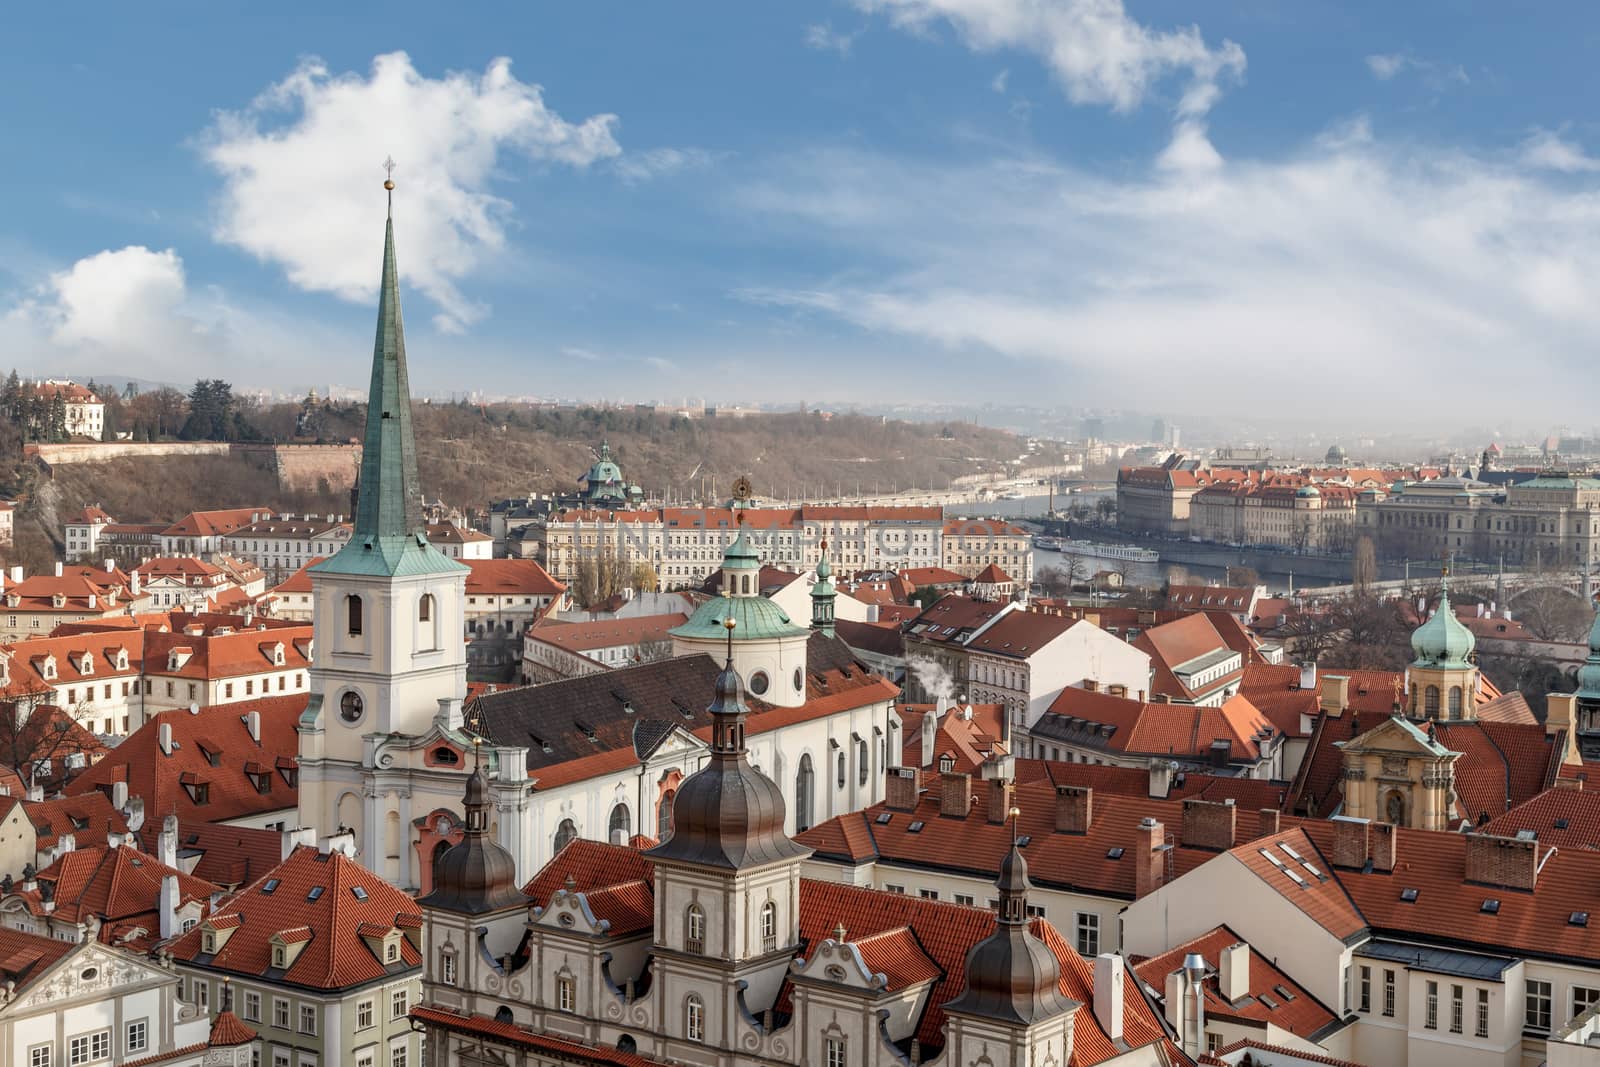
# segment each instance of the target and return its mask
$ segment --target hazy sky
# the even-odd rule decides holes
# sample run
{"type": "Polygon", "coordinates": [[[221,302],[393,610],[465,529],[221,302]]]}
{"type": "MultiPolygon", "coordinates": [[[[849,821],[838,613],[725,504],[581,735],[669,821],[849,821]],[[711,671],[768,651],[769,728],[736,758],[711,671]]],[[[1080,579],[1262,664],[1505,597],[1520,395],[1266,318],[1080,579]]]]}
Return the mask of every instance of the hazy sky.
{"type": "Polygon", "coordinates": [[[835,3],[585,3],[271,5],[315,13],[267,18],[243,3],[12,8],[0,39],[0,349],[22,368],[182,381],[218,373],[242,385],[360,384],[369,355],[384,216],[381,161],[396,158],[396,215],[413,377],[418,388],[625,399],[989,399],[1340,419],[1342,411],[1431,419],[1590,421],[1592,368],[1600,343],[1600,124],[1600,6],[1252,0],[1205,4],[1100,0],[841,0],[835,3]]]}

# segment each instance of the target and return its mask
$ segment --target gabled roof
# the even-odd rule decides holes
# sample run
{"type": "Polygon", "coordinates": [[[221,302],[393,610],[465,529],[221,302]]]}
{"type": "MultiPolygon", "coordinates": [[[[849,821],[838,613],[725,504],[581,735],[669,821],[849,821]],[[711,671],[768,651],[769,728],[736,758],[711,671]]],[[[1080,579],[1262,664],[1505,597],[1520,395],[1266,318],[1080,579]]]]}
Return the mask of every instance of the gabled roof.
{"type": "Polygon", "coordinates": [[[460,561],[469,569],[466,579],[467,595],[555,597],[565,591],[565,585],[555,580],[536,561],[529,559],[469,559],[460,561]]]}
{"type": "Polygon", "coordinates": [[[628,646],[655,641],[668,641],[668,630],[687,621],[688,616],[681,612],[667,614],[625,617],[581,622],[560,622],[547,618],[534,625],[526,634],[527,638],[580,654],[606,648],[628,646]]]}
{"type": "Polygon", "coordinates": [[[295,807],[297,800],[297,768],[298,737],[295,727],[308,695],[267,698],[201,708],[196,714],[182,709],[156,714],[113,749],[109,755],[70,782],[66,791],[73,796],[95,789],[109,790],[115,781],[126,782],[130,794],[144,798],[147,812],[177,814],[181,822],[216,822],[295,807]],[[243,717],[250,711],[260,712],[261,741],[250,736],[243,717]],[[246,769],[252,763],[267,771],[267,791],[262,793],[246,769]],[[161,725],[170,726],[175,747],[169,755],[159,744],[161,725]],[[196,783],[206,785],[206,800],[197,799],[196,783]]]}
{"type": "Polygon", "coordinates": [[[634,848],[576,838],[553,857],[523,889],[533,905],[544,907],[556,891],[567,887],[568,878],[572,879],[571,888],[584,892],[610,885],[635,881],[652,882],[654,865],[634,848]]]}
{"type": "Polygon", "coordinates": [[[1067,686],[1031,729],[1035,735],[1120,753],[1188,759],[1209,759],[1217,742],[1227,742],[1229,760],[1252,760],[1261,758],[1263,742],[1276,734],[1276,727],[1243,695],[1231,696],[1219,707],[1171,703],[1147,703],[1067,686]]]}
{"type": "Polygon", "coordinates": [[[204,924],[179,937],[169,947],[174,957],[217,971],[261,977],[318,990],[340,990],[419,968],[422,956],[406,936],[399,937],[400,962],[386,964],[368,944],[364,933],[381,935],[407,926],[398,920],[408,918],[420,924],[421,910],[413,898],[338,851],[299,845],[283,861],[219,905],[208,919],[212,924],[238,916],[238,923],[215,954],[204,953],[204,924]],[[284,942],[305,944],[285,971],[272,966],[272,941],[275,935],[284,942]]]}
{"type": "Polygon", "coordinates": [[[1503,836],[1515,836],[1520,833],[1532,832],[1540,843],[1564,850],[1579,849],[1600,850],[1600,793],[1581,788],[1582,783],[1571,783],[1567,786],[1549,788],[1493,818],[1481,828],[1482,832],[1503,836]]]}
{"type": "Polygon", "coordinates": [[[1251,946],[1246,945],[1248,974],[1247,993],[1241,1000],[1230,1002],[1222,996],[1217,972],[1223,951],[1244,941],[1224,924],[1162,954],[1136,963],[1133,969],[1158,1000],[1164,997],[1166,976],[1183,967],[1185,957],[1191,953],[1201,955],[1210,970],[1203,984],[1206,1018],[1260,1025],[1274,1025],[1313,1042],[1324,1030],[1338,1022],[1338,1016],[1251,946]]]}
{"type": "Polygon", "coordinates": [[[38,848],[43,849],[58,843],[63,836],[72,835],[76,844],[91,845],[106,841],[109,833],[126,833],[128,829],[125,816],[110,805],[109,799],[99,792],[73,797],[62,797],[50,800],[32,801],[9,798],[0,799],[0,813],[19,803],[26,817],[36,830],[38,848]]]}
{"type": "Polygon", "coordinates": [[[1007,573],[996,564],[990,563],[974,577],[973,582],[977,584],[1009,584],[1014,581],[1007,573]]]}
{"type": "Polygon", "coordinates": [[[13,989],[15,994],[23,993],[58,961],[79,947],[76,943],[59,941],[53,938],[7,928],[0,928],[0,979],[8,984],[15,983],[13,989]]]}
{"type": "MultiPolygon", "coordinates": [[[[232,889],[250,882],[277,864],[282,858],[282,834],[277,831],[215,823],[193,821],[180,824],[176,842],[178,866],[201,878],[220,886],[232,889]]],[[[139,832],[140,846],[154,855],[157,848],[162,819],[146,819],[139,832]]],[[[83,799],[103,796],[97,792],[83,795],[83,799]]]]}
{"type": "Polygon", "coordinates": [[[260,519],[270,517],[270,508],[255,507],[192,512],[161,531],[163,536],[213,536],[231,533],[260,519]]]}
{"type": "Polygon", "coordinates": [[[1229,853],[1264,883],[1278,892],[1334,937],[1342,940],[1350,938],[1366,928],[1367,922],[1336,877],[1332,866],[1300,826],[1238,845],[1229,853]]]}
{"type": "MultiPolygon", "coordinates": [[[[49,882],[54,903],[53,920],[83,924],[92,917],[103,922],[99,936],[106,942],[146,946],[159,935],[160,887],[169,874],[178,877],[179,907],[194,901],[205,902],[220,889],[211,883],[160,863],[157,859],[127,844],[114,848],[104,845],[81,847],[63,855],[36,876],[41,887],[49,882]],[[128,936],[135,927],[145,931],[142,937],[128,936]]],[[[25,891],[18,889],[12,895],[25,901],[33,914],[44,914],[42,890],[25,891]]]]}
{"type": "Polygon", "coordinates": [[[1030,659],[1056,639],[1077,625],[1089,625],[1076,620],[1038,611],[1014,610],[999,618],[981,633],[966,642],[966,647],[979,652],[1022,660],[1030,659]]]}

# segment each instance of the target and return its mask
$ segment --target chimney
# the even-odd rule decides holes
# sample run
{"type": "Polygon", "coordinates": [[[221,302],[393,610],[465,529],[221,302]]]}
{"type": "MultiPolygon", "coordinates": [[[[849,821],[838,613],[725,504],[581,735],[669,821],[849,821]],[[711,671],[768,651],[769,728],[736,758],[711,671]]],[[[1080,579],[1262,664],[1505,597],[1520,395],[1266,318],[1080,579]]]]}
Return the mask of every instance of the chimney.
{"type": "Polygon", "coordinates": [[[1188,799],[1183,802],[1182,817],[1182,841],[1185,846],[1206,848],[1221,851],[1232,848],[1236,843],[1236,820],[1237,810],[1232,800],[1217,802],[1194,799],[1188,799]]]}
{"type": "Polygon", "coordinates": [[[127,826],[130,832],[136,832],[142,828],[145,818],[145,806],[144,797],[135,796],[128,799],[126,808],[120,810],[124,811],[127,826]]]}
{"type": "Polygon", "coordinates": [[[1258,817],[1259,824],[1257,838],[1264,838],[1278,833],[1281,828],[1281,814],[1279,810],[1271,808],[1263,808],[1259,810],[1258,817]]]}
{"type": "Polygon", "coordinates": [[[889,767],[889,780],[884,790],[883,805],[891,811],[915,811],[917,806],[917,772],[908,767],[889,767]]]}
{"type": "Polygon", "coordinates": [[[110,558],[107,558],[102,561],[105,573],[112,573],[115,569],[115,564],[114,560],[110,558]]]}
{"type": "Polygon", "coordinates": [[[1157,758],[1151,760],[1150,766],[1149,797],[1155,799],[1166,799],[1170,793],[1172,775],[1176,765],[1173,761],[1157,758]]]}
{"type": "Polygon", "coordinates": [[[141,589],[141,577],[138,571],[136,570],[129,575],[129,590],[131,596],[136,597],[140,595],[141,589]]]}
{"type": "Polygon", "coordinates": [[[1123,957],[1114,953],[1103,953],[1096,957],[1094,963],[1093,1010],[1096,1021],[1115,1046],[1122,1041],[1125,983],[1125,967],[1123,957]]]}
{"type": "Polygon", "coordinates": [[[1184,1004],[1183,1049],[1191,1059],[1198,1059],[1203,1050],[1205,1021],[1204,996],[1204,982],[1206,966],[1203,957],[1196,953],[1190,953],[1184,959],[1184,1004]]]}
{"type": "Polygon", "coordinates": [[[1345,676],[1326,675],[1321,679],[1320,702],[1321,709],[1331,716],[1338,717],[1349,707],[1349,679],[1345,676]]]}
{"type": "Polygon", "coordinates": [[[970,810],[971,800],[970,775],[963,773],[952,772],[941,774],[940,815],[944,816],[964,818],[970,810]]]}
{"type": "Polygon", "coordinates": [[[1183,1043],[1184,1008],[1184,971],[1176,970],[1166,976],[1164,986],[1164,1011],[1166,1019],[1180,1045],[1183,1043]]]}
{"type": "Polygon", "coordinates": [[[261,739],[261,724],[259,710],[250,710],[243,717],[246,728],[253,741],[260,745],[261,739]]]}
{"type": "Polygon", "coordinates": [[[1092,787],[1063,785],[1056,788],[1055,820],[1055,831],[1064,833],[1083,834],[1088,833],[1092,820],[1092,787]]]}
{"type": "Polygon", "coordinates": [[[13,584],[21,583],[24,579],[24,568],[21,566],[14,566],[10,568],[9,577],[9,581],[13,584]]]}
{"type": "Polygon", "coordinates": [[[1467,882],[1529,891],[1534,890],[1538,866],[1539,848],[1537,840],[1475,833],[1466,835],[1465,869],[1467,882]]]}
{"type": "Polygon", "coordinates": [[[1222,949],[1219,959],[1218,968],[1219,990],[1223,1000],[1235,1005],[1249,994],[1250,964],[1250,950],[1248,945],[1241,941],[1222,949]]]}
{"type": "Polygon", "coordinates": [[[57,560],[54,564],[54,568],[53,572],[55,577],[59,578],[63,576],[63,563],[57,560]]]}
{"type": "Polygon", "coordinates": [[[1385,872],[1392,872],[1395,868],[1397,860],[1397,829],[1393,824],[1383,823],[1375,823],[1370,827],[1369,846],[1369,857],[1375,870],[1385,872]]]}
{"type": "Polygon", "coordinates": [[[453,731],[461,729],[463,722],[463,701],[458,697],[443,697],[438,699],[438,709],[437,719],[448,729],[453,731]]]}
{"type": "Polygon", "coordinates": [[[939,715],[936,707],[924,714],[920,726],[921,748],[921,764],[924,769],[932,766],[934,759],[939,715]]]}
{"type": "Polygon", "coordinates": [[[1098,691],[1098,681],[1095,679],[1084,679],[1082,683],[1082,687],[1085,691],[1093,693],[1098,691]]]}
{"type": "Polygon", "coordinates": [[[326,855],[337,853],[343,854],[348,858],[354,859],[356,855],[355,835],[353,829],[343,829],[321,839],[317,844],[319,853],[326,855]]]}
{"type": "Polygon", "coordinates": [[[1334,816],[1329,820],[1333,825],[1334,837],[1332,854],[1329,858],[1333,866],[1350,869],[1359,869],[1364,867],[1369,855],[1370,820],[1345,816],[1334,816]]]}
{"type": "Polygon", "coordinates": [[[87,595],[87,605],[89,609],[93,610],[97,609],[98,596],[92,593],[87,595]]]}
{"type": "Polygon", "coordinates": [[[163,819],[162,828],[158,833],[157,858],[161,864],[169,868],[177,869],[177,842],[179,831],[179,823],[175,814],[169,814],[163,819]]]}
{"type": "Polygon", "coordinates": [[[170,938],[177,932],[177,911],[179,903],[179,890],[177,874],[166,874],[161,881],[159,900],[159,935],[164,940],[170,938]]]}
{"type": "Polygon", "coordinates": [[[1145,817],[1135,831],[1135,884],[1136,898],[1142,898],[1161,887],[1164,882],[1168,848],[1164,840],[1164,826],[1152,817],[1145,817]]]}
{"type": "Polygon", "coordinates": [[[120,812],[128,807],[128,787],[126,781],[113,781],[111,785],[109,797],[113,809],[120,812]]]}
{"type": "Polygon", "coordinates": [[[1300,690],[1308,691],[1317,688],[1317,670],[1314,662],[1306,662],[1299,665],[1299,677],[1298,686],[1300,690]]]}
{"type": "Polygon", "coordinates": [[[1009,779],[996,777],[988,779],[987,790],[988,809],[987,814],[987,822],[995,824],[1004,823],[1012,806],[1013,784],[1009,779]]]}
{"type": "Polygon", "coordinates": [[[163,721],[158,724],[158,744],[163,754],[171,757],[174,747],[171,726],[169,722],[163,721]]]}
{"type": "Polygon", "coordinates": [[[300,827],[281,831],[281,859],[287,859],[297,846],[314,846],[317,842],[316,829],[312,827],[300,827]]]}

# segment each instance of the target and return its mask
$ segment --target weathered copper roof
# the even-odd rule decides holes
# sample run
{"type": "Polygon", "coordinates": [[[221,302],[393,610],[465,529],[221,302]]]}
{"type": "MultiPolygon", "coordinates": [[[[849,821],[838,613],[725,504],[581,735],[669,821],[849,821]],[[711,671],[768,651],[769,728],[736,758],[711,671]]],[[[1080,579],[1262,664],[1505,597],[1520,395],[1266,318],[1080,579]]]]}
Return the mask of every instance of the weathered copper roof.
{"type": "Polygon", "coordinates": [[[432,892],[418,901],[423,906],[465,914],[479,914],[511,907],[527,907],[528,900],[518,887],[514,860],[508,851],[487,836],[489,800],[486,782],[476,767],[467,780],[465,795],[466,829],[464,838],[445,852],[436,863],[432,892]]]}

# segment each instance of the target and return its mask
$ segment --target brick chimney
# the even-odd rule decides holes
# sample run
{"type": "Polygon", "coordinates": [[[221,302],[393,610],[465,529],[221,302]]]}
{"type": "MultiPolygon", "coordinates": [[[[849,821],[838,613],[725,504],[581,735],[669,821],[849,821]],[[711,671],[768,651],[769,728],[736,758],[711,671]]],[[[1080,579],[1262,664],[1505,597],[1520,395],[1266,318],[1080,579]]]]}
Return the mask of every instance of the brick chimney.
{"type": "Polygon", "coordinates": [[[1375,823],[1370,828],[1368,856],[1375,870],[1385,872],[1392,872],[1395,868],[1397,860],[1397,828],[1391,823],[1375,823]]]}
{"type": "Polygon", "coordinates": [[[1259,824],[1258,839],[1273,835],[1279,832],[1281,827],[1281,814],[1277,809],[1269,808],[1261,808],[1259,812],[1259,824]]]}
{"type": "Polygon", "coordinates": [[[1220,851],[1232,848],[1236,843],[1236,807],[1231,800],[1220,802],[1189,799],[1183,802],[1182,819],[1182,841],[1185,846],[1213,849],[1220,851]]]}
{"type": "Polygon", "coordinates": [[[1467,881],[1513,889],[1534,890],[1538,865],[1539,848],[1536,840],[1481,834],[1468,834],[1466,838],[1465,868],[1467,881]]]}
{"type": "Polygon", "coordinates": [[[1164,882],[1167,850],[1164,840],[1164,825],[1150,816],[1141,821],[1135,832],[1135,888],[1136,898],[1142,898],[1162,886],[1164,882]]]}
{"type": "Polygon", "coordinates": [[[1092,787],[1063,785],[1056,788],[1055,816],[1055,831],[1065,833],[1086,834],[1092,823],[1092,787]]]}
{"type": "Polygon", "coordinates": [[[944,816],[964,818],[970,810],[971,802],[970,774],[950,772],[941,775],[940,815],[944,816]]]}
{"type": "Polygon", "coordinates": [[[1334,867],[1357,869],[1363,868],[1370,854],[1370,823],[1368,819],[1345,816],[1335,816],[1330,819],[1334,833],[1332,854],[1329,858],[1334,867]]]}
{"type": "Polygon", "coordinates": [[[1012,806],[1013,784],[1008,778],[990,778],[987,782],[987,822],[995,824],[1004,823],[1012,806]]]}
{"type": "Polygon", "coordinates": [[[918,800],[918,773],[915,769],[901,767],[889,769],[887,777],[885,804],[888,809],[900,811],[910,811],[916,808],[918,800]]]}

